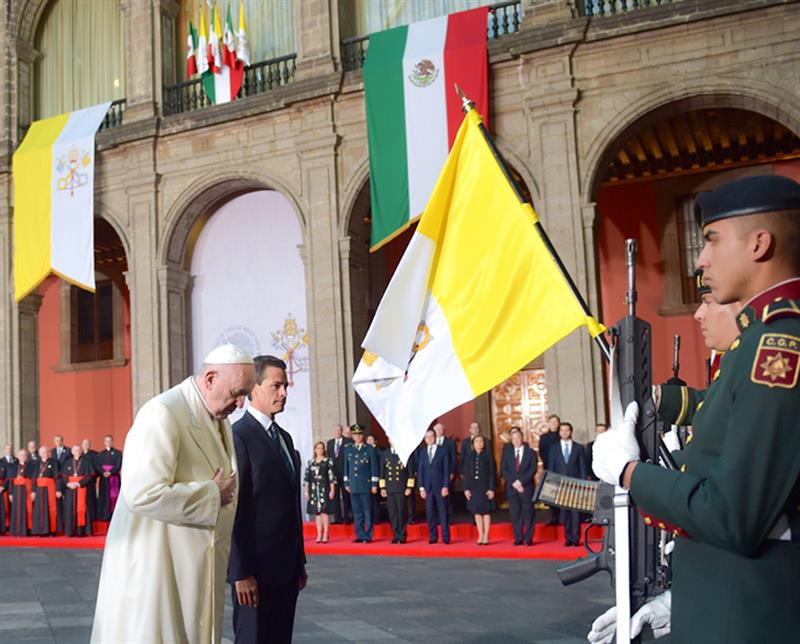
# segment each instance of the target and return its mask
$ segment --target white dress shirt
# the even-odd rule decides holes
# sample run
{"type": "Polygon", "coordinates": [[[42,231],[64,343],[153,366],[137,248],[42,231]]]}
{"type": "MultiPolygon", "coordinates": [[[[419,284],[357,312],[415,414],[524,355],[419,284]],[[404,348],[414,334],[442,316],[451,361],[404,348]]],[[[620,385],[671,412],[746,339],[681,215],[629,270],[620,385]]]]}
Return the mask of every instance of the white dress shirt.
{"type": "MultiPolygon", "coordinates": [[[[251,414],[259,423],[267,433],[269,437],[269,430],[273,423],[278,427],[280,426],[275,421],[265,414],[254,408],[252,404],[248,406],[247,412],[251,414]]],[[[287,447],[280,432],[278,430],[277,434],[280,445],[283,450],[288,457],[290,463],[294,463],[294,460],[287,447]]]]}

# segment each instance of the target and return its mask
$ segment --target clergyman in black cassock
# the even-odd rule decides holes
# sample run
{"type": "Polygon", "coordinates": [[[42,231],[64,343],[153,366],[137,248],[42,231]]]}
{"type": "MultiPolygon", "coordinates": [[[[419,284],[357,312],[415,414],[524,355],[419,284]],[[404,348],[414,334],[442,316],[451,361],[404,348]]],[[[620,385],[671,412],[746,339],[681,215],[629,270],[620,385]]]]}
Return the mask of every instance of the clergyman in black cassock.
{"type": "Polygon", "coordinates": [[[122,452],[114,447],[110,436],[104,437],[105,449],[97,454],[95,468],[99,477],[97,500],[97,519],[101,521],[110,521],[119,494],[120,484],[120,472],[122,465],[122,452]]]}
{"type": "Polygon", "coordinates": [[[86,536],[92,534],[91,524],[93,508],[89,502],[88,493],[94,482],[94,469],[90,458],[87,454],[83,454],[81,448],[76,445],[72,450],[72,459],[65,465],[62,475],[64,483],[64,532],[66,536],[86,536]]]}
{"type": "Polygon", "coordinates": [[[9,470],[12,464],[4,458],[0,458],[0,535],[7,533],[10,514],[10,505],[8,487],[9,489],[9,470]]]}
{"type": "Polygon", "coordinates": [[[33,535],[46,536],[54,534],[57,530],[57,499],[60,495],[58,464],[54,459],[50,458],[48,449],[43,446],[40,450],[40,459],[33,467],[33,490],[34,494],[33,509],[32,531],[33,535]]]}
{"type": "Polygon", "coordinates": [[[9,487],[11,507],[10,534],[14,536],[28,536],[32,530],[33,502],[31,495],[33,488],[32,476],[35,463],[28,461],[28,453],[24,448],[18,451],[18,462],[9,469],[9,487]]]}

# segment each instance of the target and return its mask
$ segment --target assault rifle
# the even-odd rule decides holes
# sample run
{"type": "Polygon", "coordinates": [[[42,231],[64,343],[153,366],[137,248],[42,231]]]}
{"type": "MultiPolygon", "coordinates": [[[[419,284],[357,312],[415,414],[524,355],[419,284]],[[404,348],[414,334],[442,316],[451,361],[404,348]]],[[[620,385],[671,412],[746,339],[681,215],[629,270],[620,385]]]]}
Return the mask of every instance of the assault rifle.
{"type": "MultiPolygon", "coordinates": [[[[545,472],[536,491],[535,499],[561,508],[592,512],[592,524],[606,527],[601,550],[593,551],[588,544],[589,526],[584,533],[584,542],[589,552],[585,557],[559,567],[557,572],[563,584],[568,585],[582,580],[601,570],[609,572],[615,588],[618,620],[617,642],[626,642],[630,637],[630,617],[650,598],[662,593],[669,586],[670,573],[663,550],[665,541],[655,526],[647,525],[631,503],[627,491],[604,483],[577,480],[545,472]],[[581,488],[583,495],[568,491],[581,488]]],[[[609,385],[611,390],[612,418],[622,412],[632,402],[637,402],[639,409],[636,431],[642,461],[661,464],[673,470],[677,466],[661,440],[652,393],[651,325],[636,316],[637,297],[635,268],[637,248],[636,240],[628,239],[626,243],[628,286],[626,297],[629,312],[611,331],[616,358],[609,385]]]]}

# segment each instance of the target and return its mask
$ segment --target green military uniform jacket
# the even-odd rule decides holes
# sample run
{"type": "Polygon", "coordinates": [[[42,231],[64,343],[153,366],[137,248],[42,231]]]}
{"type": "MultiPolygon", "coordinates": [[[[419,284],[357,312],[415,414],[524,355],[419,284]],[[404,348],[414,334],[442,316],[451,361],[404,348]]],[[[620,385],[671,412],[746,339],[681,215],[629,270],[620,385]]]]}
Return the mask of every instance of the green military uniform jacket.
{"type": "Polygon", "coordinates": [[[705,396],[706,390],[697,390],[687,386],[662,384],[660,388],[661,394],[658,410],[659,417],[666,423],[673,425],[691,425],[695,414],[702,406],[705,396]]]}
{"type": "Polygon", "coordinates": [[[785,282],[756,297],[737,317],[741,335],[726,354],[700,408],[693,413],[694,440],[681,452],[681,471],[670,471],[651,464],[639,463],[632,474],[631,495],[641,509],[685,530],[689,538],[678,538],[673,557],[672,641],[687,644],[786,642],[800,641],[800,613],[796,590],[800,577],[800,484],[800,300],[800,279],[785,282]],[[776,530],[779,521],[795,530],[776,530]]]}

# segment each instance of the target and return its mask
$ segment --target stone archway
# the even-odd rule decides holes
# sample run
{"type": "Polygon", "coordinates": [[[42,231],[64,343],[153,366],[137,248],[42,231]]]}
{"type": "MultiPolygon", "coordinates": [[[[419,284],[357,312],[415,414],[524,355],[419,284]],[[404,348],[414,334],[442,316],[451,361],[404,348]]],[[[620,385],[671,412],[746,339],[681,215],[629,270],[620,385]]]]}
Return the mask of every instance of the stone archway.
{"type": "MultiPolygon", "coordinates": [[[[166,219],[164,241],[158,252],[160,263],[158,274],[160,303],[165,314],[162,318],[161,336],[162,346],[162,369],[170,387],[185,378],[190,369],[190,297],[191,277],[188,269],[194,243],[205,222],[220,207],[235,197],[258,190],[273,190],[283,195],[290,203],[299,223],[303,240],[307,238],[306,222],[298,200],[283,182],[273,177],[242,172],[227,174],[212,173],[199,179],[186,188],[169,209],[166,219]]],[[[300,246],[301,256],[305,259],[305,242],[300,246]]],[[[306,283],[309,284],[308,266],[306,265],[306,283]]]]}
{"type": "MultiPolygon", "coordinates": [[[[706,91],[694,95],[685,87],[677,95],[660,92],[638,102],[604,129],[590,148],[584,196],[589,202],[584,211],[595,235],[587,241],[597,250],[597,284],[605,322],[612,324],[625,314],[624,238],[631,237],[639,239],[638,277],[639,299],[638,314],[652,323],[654,377],[666,379],[670,374],[672,336],[680,334],[685,355],[704,356],[707,352],[691,315],[698,303],[693,277],[694,262],[703,242],[692,216],[692,203],[696,194],[737,177],[755,174],[783,174],[800,178],[800,106],[791,100],[779,106],[769,101],[763,86],[737,93],[726,87],[717,93],[706,91]]],[[[682,377],[695,386],[705,386],[705,374],[700,360],[684,360],[682,377]]],[[[778,100],[779,92],[774,92],[771,100],[778,100]]]]}

